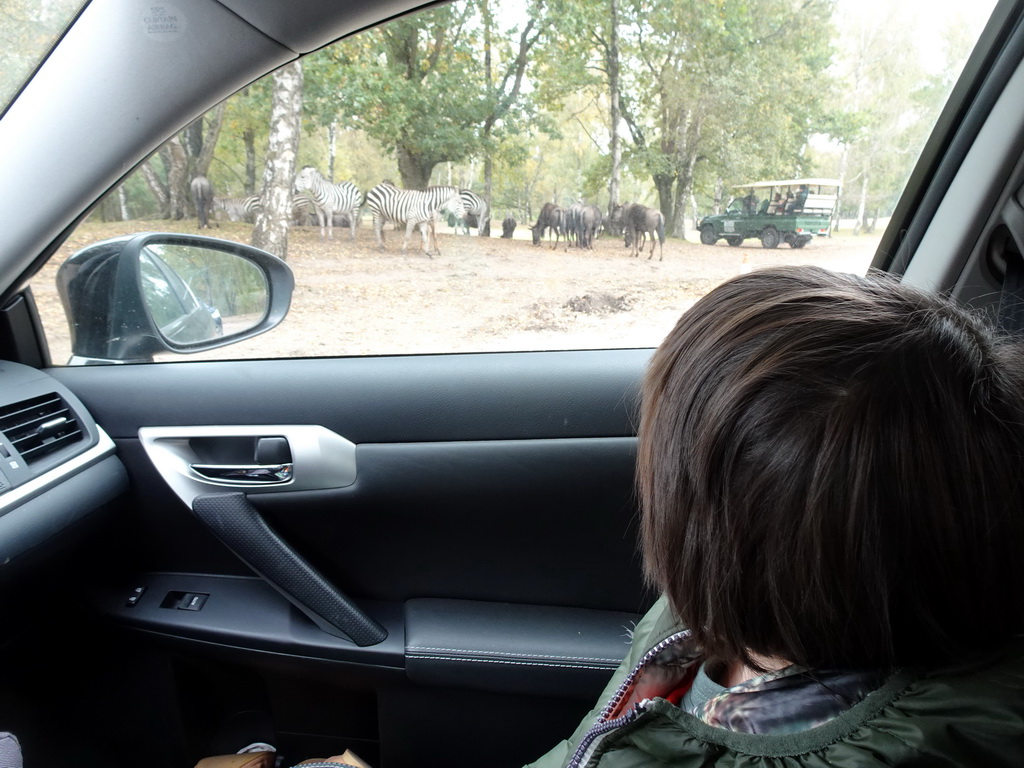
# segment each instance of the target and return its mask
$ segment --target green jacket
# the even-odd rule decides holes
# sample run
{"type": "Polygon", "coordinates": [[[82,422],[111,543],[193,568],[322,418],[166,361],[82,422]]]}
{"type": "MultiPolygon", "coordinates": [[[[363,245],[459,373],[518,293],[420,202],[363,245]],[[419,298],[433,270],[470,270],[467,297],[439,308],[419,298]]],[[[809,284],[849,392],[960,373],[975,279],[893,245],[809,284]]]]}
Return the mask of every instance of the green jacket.
{"type": "Polygon", "coordinates": [[[560,768],[579,760],[580,766],[607,768],[632,768],[717,766],[743,768],[901,766],[981,766],[992,768],[1024,766],[1024,639],[1019,638],[993,657],[961,668],[921,673],[899,672],[849,710],[821,726],[793,734],[764,735],[735,732],[708,725],[664,699],[652,696],[627,717],[629,722],[593,739],[590,747],[580,748],[605,708],[648,652],[683,629],[670,613],[665,598],[660,599],[636,627],[630,651],[602,694],[601,705],[587,716],[571,737],[534,763],[529,768],[560,768]]]}

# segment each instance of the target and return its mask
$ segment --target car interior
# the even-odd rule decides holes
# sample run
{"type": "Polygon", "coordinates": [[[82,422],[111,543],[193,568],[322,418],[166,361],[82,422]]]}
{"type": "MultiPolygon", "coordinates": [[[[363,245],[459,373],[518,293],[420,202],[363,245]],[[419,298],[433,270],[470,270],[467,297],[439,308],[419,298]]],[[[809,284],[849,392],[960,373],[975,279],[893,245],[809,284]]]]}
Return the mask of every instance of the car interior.
{"type": "MultiPolygon", "coordinates": [[[[0,119],[0,427],[0,670],[0,729],[18,734],[28,766],[191,766],[204,756],[230,753],[254,741],[270,741],[288,763],[352,750],[374,767],[526,765],[571,733],[627,650],[632,626],[657,597],[644,583],[636,543],[637,512],[633,488],[638,387],[652,349],[595,350],[87,365],[51,361],[28,282],[105,193],[175,132],[234,92],[290,60],[421,6],[417,0],[183,0],[162,8],[178,25],[159,37],[145,31],[151,3],[87,1],[0,119]],[[75,144],[74,164],[60,149],[75,144]]],[[[1024,1],[1000,0],[941,115],[873,258],[872,267],[994,315],[1024,259],[1024,1]]],[[[286,311],[287,275],[267,274],[269,316],[286,311]]],[[[112,315],[125,305],[115,300],[94,311],[112,315]]]]}

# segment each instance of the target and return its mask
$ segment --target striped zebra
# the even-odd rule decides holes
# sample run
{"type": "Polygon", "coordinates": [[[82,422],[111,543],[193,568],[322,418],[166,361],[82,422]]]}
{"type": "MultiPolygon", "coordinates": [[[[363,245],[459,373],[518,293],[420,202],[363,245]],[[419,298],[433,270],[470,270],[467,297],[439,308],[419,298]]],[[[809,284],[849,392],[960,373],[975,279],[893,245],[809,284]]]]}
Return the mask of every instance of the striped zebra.
{"type": "Polygon", "coordinates": [[[372,212],[375,235],[380,249],[384,250],[383,227],[385,221],[405,222],[406,230],[402,251],[406,251],[414,227],[419,227],[423,240],[423,251],[432,258],[431,246],[440,255],[436,234],[436,222],[441,209],[447,210],[460,219],[466,215],[459,189],[453,186],[432,186],[425,190],[402,190],[386,182],[377,185],[367,193],[366,201],[372,212]]]}
{"type": "MultiPolygon", "coordinates": [[[[245,197],[221,198],[213,197],[213,211],[223,211],[231,221],[241,221],[252,222],[261,208],[261,199],[258,194],[245,197]]],[[[313,199],[306,195],[295,194],[292,198],[292,209],[293,223],[306,223],[310,215],[317,216],[319,211],[313,199]]]]}
{"type": "Polygon", "coordinates": [[[325,223],[327,239],[333,239],[333,218],[336,213],[348,215],[351,239],[355,239],[359,210],[363,202],[362,195],[358,187],[349,181],[330,183],[314,166],[305,166],[295,179],[295,189],[301,191],[308,191],[317,208],[321,237],[325,237],[325,223]]]}
{"type": "Polygon", "coordinates": [[[261,199],[256,195],[245,197],[214,197],[212,207],[214,211],[222,211],[230,221],[251,221],[259,209],[261,199]]]}
{"type": "Polygon", "coordinates": [[[461,189],[460,194],[466,214],[462,220],[466,234],[469,234],[469,228],[474,225],[478,230],[478,236],[490,236],[490,223],[489,208],[487,202],[480,196],[468,189],[461,189]]]}
{"type": "Polygon", "coordinates": [[[301,194],[293,194],[292,199],[292,217],[293,223],[302,225],[313,224],[319,221],[319,209],[312,197],[301,194]]]}

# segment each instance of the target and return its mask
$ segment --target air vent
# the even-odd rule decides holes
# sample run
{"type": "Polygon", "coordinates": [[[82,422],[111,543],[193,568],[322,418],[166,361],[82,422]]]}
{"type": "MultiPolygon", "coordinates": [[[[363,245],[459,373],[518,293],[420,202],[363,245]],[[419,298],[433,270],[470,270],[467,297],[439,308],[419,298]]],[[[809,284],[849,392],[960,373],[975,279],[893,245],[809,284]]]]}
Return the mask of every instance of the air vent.
{"type": "Polygon", "coordinates": [[[77,418],[73,412],[59,395],[53,393],[6,406],[0,407],[0,430],[21,456],[24,461],[30,464],[83,438],[82,430],[77,418]]]}

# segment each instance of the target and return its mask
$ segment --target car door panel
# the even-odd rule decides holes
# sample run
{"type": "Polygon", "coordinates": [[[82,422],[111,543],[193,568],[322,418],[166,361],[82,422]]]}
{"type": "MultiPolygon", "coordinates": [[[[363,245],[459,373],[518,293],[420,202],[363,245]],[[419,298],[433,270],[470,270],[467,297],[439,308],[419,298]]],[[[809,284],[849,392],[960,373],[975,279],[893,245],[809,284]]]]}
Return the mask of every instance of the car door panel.
{"type": "Polygon", "coordinates": [[[384,600],[402,600],[422,596],[633,610],[642,604],[638,580],[625,575],[635,570],[635,538],[629,497],[634,443],[626,438],[605,439],[368,445],[357,448],[360,476],[352,488],[314,494],[304,501],[276,494],[255,499],[281,534],[356,593],[384,600]]]}
{"type": "Polygon", "coordinates": [[[582,351],[323,359],[285,359],[270,361],[182,362],[169,365],[93,366],[52,368],[48,372],[78,393],[113,439],[137,439],[140,426],[288,424],[319,424],[357,444],[369,443],[633,436],[637,385],[651,350],[582,351]]]}
{"type": "MultiPolygon", "coordinates": [[[[75,393],[113,436],[134,489],[127,506],[137,538],[132,565],[94,591],[96,607],[117,625],[190,658],[230,659],[268,683],[269,689],[310,690],[301,680],[330,680],[342,690],[367,697],[377,711],[376,727],[364,728],[352,717],[331,726],[375,755],[387,732],[419,729],[458,695],[462,719],[474,732],[507,739],[528,728],[516,747],[525,762],[570,732],[628,648],[629,629],[653,598],[643,584],[636,544],[636,514],[632,486],[636,392],[650,350],[316,360],[250,361],[53,369],[52,374],[75,393]],[[361,647],[321,630],[276,589],[246,566],[176,495],[138,437],[140,428],[173,428],[175,434],[209,437],[211,426],[235,433],[274,435],[280,426],[314,424],[354,443],[355,481],[313,490],[242,488],[260,521],[300,559],[387,632],[385,640],[361,647]],[[200,611],[180,607],[194,595],[205,595],[200,611]],[[133,606],[126,603],[139,585],[146,591],[133,606]]],[[[388,765],[412,764],[409,740],[389,745],[388,765]]],[[[454,752],[461,728],[434,733],[436,747],[454,752]]],[[[296,706],[270,692],[274,711],[296,706]]],[[[304,470],[296,455],[295,476],[304,470]]]]}

